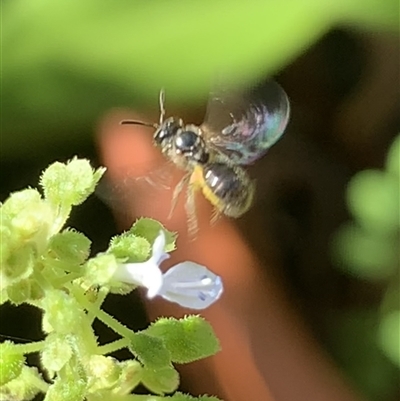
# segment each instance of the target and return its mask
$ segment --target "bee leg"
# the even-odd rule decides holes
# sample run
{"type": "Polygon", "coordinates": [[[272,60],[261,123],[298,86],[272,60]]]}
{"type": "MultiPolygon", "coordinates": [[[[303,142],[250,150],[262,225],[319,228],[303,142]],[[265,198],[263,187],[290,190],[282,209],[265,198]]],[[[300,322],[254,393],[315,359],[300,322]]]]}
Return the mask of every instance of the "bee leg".
{"type": "Polygon", "coordinates": [[[183,189],[183,188],[188,182],[189,176],[187,175],[185,175],[179,182],[176,186],[173,192],[171,204],[171,208],[168,217],[169,220],[172,216],[174,211],[177,204],[178,199],[180,194],[183,189]]]}
{"type": "Polygon", "coordinates": [[[221,216],[221,212],[216,208],[214,208],[212,212],[210,224],[212,225],[216,224],[216,223],[220,217],[221,216]]]}
{"type": "Polygon", "coordinates": [[[185,207],[187,215],[188,223],[188,233],[190,238],[194,239],[198,231],[198,223],[196,214],[195,199],[195,190],[192,185],[191,187],[190,184],[187,189],[185,207]]]}

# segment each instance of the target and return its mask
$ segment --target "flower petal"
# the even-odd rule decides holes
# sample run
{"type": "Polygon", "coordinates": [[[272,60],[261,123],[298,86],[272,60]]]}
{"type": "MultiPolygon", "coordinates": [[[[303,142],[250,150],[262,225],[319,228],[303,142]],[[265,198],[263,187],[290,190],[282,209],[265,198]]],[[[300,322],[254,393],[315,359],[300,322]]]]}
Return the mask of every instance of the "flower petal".
{"type": "Polygon", "coordinates": [[[162,262],[170,257],[170,255],[164,251],[166,242],[165,234],[163,230],[160,230],[159,234],[155,240],[153,244],[152,251],[152,255],[151,259],[153,259],[156,264],[160,265],[162,262]]]}
{"type": "Polygon", "coordinates": [[[152,259],[142,263],[132,263],[120,264],[117,270],[114,275],[114,278],[121,281],[145,287],[149,290],[147,294],[148,298],[152,298],[157,295],[162,286],[163,282],[163,278],[162,273],[158,265],[154,263],[152,259]]]}
{"type": "Polygon", "coordinates": [[[203,266],[193,262],[184,262],[176,265],[168,270],[163,277],[163,285],[158,294],[168,300],[179,304],[184,307],[192,309],[205,309],[219,299],[223,291],[223,286],[221,278],[213,273],[203,266]]]}
{"type": "Polygon", "coordinates": [[[147,297],[152,298],[157,295],[163,284],[163,276],[159,266],[163,261],[169,258],[169,254],[165,253],[164,249],[166,241],[164,232],[161,229],[153,244],[151,257],[147,261],[140,263],[130,263],[120,264],[114,275],[114,278],[125,282],[134,284],[148,288],[147,297]]]}

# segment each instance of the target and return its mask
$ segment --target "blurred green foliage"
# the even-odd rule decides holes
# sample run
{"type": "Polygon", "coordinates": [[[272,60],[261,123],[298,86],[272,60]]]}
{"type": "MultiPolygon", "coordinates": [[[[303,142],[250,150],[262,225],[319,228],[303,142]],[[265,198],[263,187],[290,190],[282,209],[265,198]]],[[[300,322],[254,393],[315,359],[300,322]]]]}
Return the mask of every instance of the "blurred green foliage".
{"type": "Polygon", "coordinates": [[[360,387],[373,399],[383,399],[382,395],[395,389],[398,384],[400,361],[400,201],[400,136],[398,136],[391,146],[387,157],[385,170],[366,170],[355,175],[349,184],[347,193],[348,205],[354,217],[354,221],[345,225],[339,230],[333,243],[335,256],[339,266],[348,273],[360,279],[374,283],[377,289],[382,288],[382,303],[378,310],[374,307],[366,307],[350,311],[337,317],[332,332],[335,339],[333,347],[342,347],[338,352],[343,358],[343,365],[360,387]]]}
{"type": "MultiPolygon", "coordinates": [[[[379,334],[379,317],[375,311],[363,309],[353,309],[330,314],[328,320],[330,324],[331,340],[329,345],[341,367],[345,372],[348,379],[352,380],[356,388],[365,395],[367,400],[392,400],[398,386],[398,379],[399,371],[390,362],[382,352],[379,347],[377,341],[379,334]]],[[[394,335],[395,331],[390,333],[394,335]]]]}
{"type": "Polygon", "coordinates": [[[370,28],[395,29],[398,23],[398,0],[339,0],[335,1],[315,0],[282,0],[278,2],[262,0],[193,0],[189,2],[181,0],[121,0],[112,2],[103,0],[66,0],[54,1],[5,0],[1,2],[2,14],[2,158],[18,158],[35,155],[47,147],[61,144],[67,140],[76,141],[82,131],[92,126],[98,117],[110,107],[133,106],[154,101],[161,86],[167,87],[168,98],[190,101],[205,97],[213,80],[219,73],[234,84],[245,84],[275,72],[292,60],[333,26],[341,24],[370,28]],[[36,140],[32,148],[32,134],[36,140]]]}
{"type": "Polygon", "coordinates": [[[385,170],[368,170],[362,171],[355,175],[349,184],[347,190],[348,205],[356,221],[343,226],[335,238],[334,245],[337,260],[340,262],[340,266],[349,273],[366,280],[387,280],[399,275],[399,268],[400,198],[400,178],[398,166],[400,162],[400,157],[397,157],[397,167],[395,162],[396,156],[400,156],[400,137],[399,135],[392,145],[388,156],[385,170]]]}

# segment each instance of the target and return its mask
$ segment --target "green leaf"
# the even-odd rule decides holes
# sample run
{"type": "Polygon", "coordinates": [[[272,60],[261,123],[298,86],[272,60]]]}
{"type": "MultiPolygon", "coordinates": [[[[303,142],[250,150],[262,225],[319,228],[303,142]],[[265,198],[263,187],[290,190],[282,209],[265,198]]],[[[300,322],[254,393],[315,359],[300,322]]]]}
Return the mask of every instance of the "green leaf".
{"type": "Polygon", "coordinates": [[[32,156],[31,142],[25,135],[35,133],[35,150],[48,148],[56,143],[82,140],[81,132],[110,107],[148,102],[154,104],[160,87],[164,86],[172,98],[188,101],[205,97],[216,75],[220,72],[232,82],[247,84],[275,72],[292,61],[334,25],[346,23],[363,27],[385,28],[398,26],[398,0],[340,0],[329,2],[317,0],[282,0],[278,2],[261,0],[249,0],[245,2],[226,0],[193,0],[189,2],[178,0],[101,2],[101,8],[97,0],[41,1],[16,0],[2,3],[2,67],[3,121],[2,152],[11,158],[17,155],[32,156]]]}
{"type": "Polygon", "coordinates": [[[399,5],[398,0],[344,0],[340,1],[335,1],[335,7],[338,19],[346,23],[357,26],[364,29],[386,29],[395,31],[399,29],[399,5]]]}
{"type": "Polygon", "coordinates": [[[171,358],[170,354],[165,345],[162,339],[156,338],[149,335],[143,332],[135,333],[133,337],[131,338],[130,349],[137,358],[146,368],[151,369],[160,369],[169,366],[171,362],[171,358]]]}
{"type": "Polygon", "coordinates": [[[20,375],[25,362],[25,359],[23,355],[19,353],[14,345],[11,341],[6,341],[0,344],[0,387],[6,384],[20,375]]]}
{"type": "Polygon", "coordinates": [[[129,231],[129,233],[142,237],[146,238],[152,244],[159,235],[160,230],[163,230],[165,235],[166,240],[165,251],[170,252],[174,250],[175,248],[176,233],[171,232],[165,229],[163,225],[157,221],[153,219],[149,218],[141,218],[136,221],[133,225],[129,231]]]}
{"type": "Polygon", "coordinates": [[[177,389],[179,382],[179,375],[173,366],[168,366],[158,369],[154,369],[144,368],[142,374],[142,384],[154,393],[159,394],[170,393],[177,389]]]}
{"type": "Polygon", "coordinates": [[[119,363],[121,368],[121,374],[118,383],[114,386],[113,390],[113,394],[120,394],[122,395],[130,393],[140,382],[141,380],[143,369],[142,365],[136,360],[127,360],[119,363]]]}
{"type": "Polygon", "coordinates": [[[51,238],[49,246],[49,252],[53,257],[73,265],[83,263],[88,257],[90,253],[90,249],[91,241],[83,234],[72,229],[67,229],[62,232],[55,235],[51,238]]]}
{"type": "Polygon", "coordinates": [[[182,363],[187,363],[213,355],[220,350],[220,346],[212,328],[209,323],[199,316],[188,316],[182,319],[166,318],[161,318],[144,331],[149,335],[162,339],[170,353],[173,362],[182,363]]]}

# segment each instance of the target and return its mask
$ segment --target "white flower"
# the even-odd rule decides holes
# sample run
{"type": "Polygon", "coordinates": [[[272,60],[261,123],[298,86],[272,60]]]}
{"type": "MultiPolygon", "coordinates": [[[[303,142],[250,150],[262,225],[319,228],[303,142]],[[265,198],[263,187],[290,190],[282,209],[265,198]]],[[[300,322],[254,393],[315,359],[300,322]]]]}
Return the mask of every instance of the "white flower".
{"type": "Polygon", "coordinates": [[[168,300],[179,304],[182,306],[193,309],[205,309],[219,299],[223,291],[222,279],[203,266],[193,262],[187,261],[176,265],[169,269],[163,276],[164,281],[161,289],[159,295],[168,300]]]}
{"type": "Polygon", "coordinates": [[[152,247],[152,255],[147,261],[140,263],[132,263],[120,264],[114,276],[115,279],[148,288],[147,297],[152,298],[159,295],[168,300],[179,304],[184,307],[194,309],[203,309],[209,306],[219,299],[223,291],[223,286],[221,278],[210,271],[205,267],[190,261],[180,263],[172,267],[164,275],[161,271],[159,265],[170,256],[164,250],[166,240],[164,232],[161,230],[152,247]]]}
{"type": "Polygon", "coordinates": [[[164,252],[165,242],[165,235],[163,231],[160,231],[160,233],[153,243],[152,254],[150,258],[147,261],[139,263],[132,263],[120,264],[117,270],[114,274],[114,278],[121,281],[134,284],[148,288],[147,297],[152,298],[157,295],[161,288],[163,283],[162,273],[159,266],[164,260],[168,259],[170,255],[164,252]]]}

